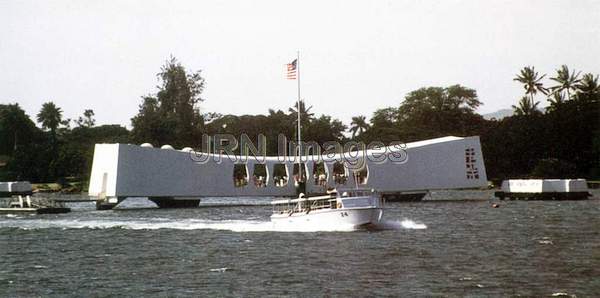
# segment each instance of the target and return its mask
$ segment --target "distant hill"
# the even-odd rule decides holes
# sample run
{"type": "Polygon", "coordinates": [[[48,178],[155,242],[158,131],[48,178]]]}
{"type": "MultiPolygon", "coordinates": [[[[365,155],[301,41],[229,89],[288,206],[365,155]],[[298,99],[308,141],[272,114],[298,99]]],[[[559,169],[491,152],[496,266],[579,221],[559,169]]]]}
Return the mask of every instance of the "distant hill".
{"type": "MultiPolygon", "coordinates": [[[[490,119],[494,118],[497,120],[504,119],[502,118],[513,116],[514,114],[514,110],[512,109],[501,109],[494,112],[485,114],[482,114],[482,117],[487,120],[492,120],[490,119]]],[[[546,107],[538,107],[539,112],[545,113],[546,109],[546,107]]]]}
{"type": "Polygon", "coordinates": [[[497,111],[491,113],[483,114],[482,115],[484,119],[489,120],[493,118],[499,120],[503,118],[512,116],[513,114],[513,110],[511,109],[501,109],[497,111]]]}

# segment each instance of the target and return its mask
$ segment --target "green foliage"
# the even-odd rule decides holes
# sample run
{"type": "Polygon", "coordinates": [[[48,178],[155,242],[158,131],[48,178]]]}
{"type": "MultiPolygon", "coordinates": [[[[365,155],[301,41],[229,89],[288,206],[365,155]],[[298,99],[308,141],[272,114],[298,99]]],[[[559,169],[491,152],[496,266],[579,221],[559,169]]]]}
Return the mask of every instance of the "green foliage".
{"type": "Polygon", "coordinates": [[[576,96],[576,100],[593,102],[597,103],[600,102],[600,86],[598,83],[598,75],[594,76],[593,74],[589,73],[585,74],[576,86],[577,87],[576,96]]]}
{"type": "Polygon", "coordinates": [[[512,105],[513,111],[514,109],[514,114],[518,116],[524,116],[541,115],[542,113],[538,108],[538,106],[540,102],[539,101],[534,103],[531,99],[526,96],[523,96],[520,101],[519,100],[518,106],[512,105]]]}
{"type": "Polygon", "coordinates": [[[536,107],[538,103],[533,101],[534,96],[538,91],[545,94],[546,89],[541,81],[545,74],[540,77],[533,67],[525,67],[515,80],[524,84],[526,95],[519,102],[518,106],[514,106],[515,116],[506,118],[498,122],[491,122],[492,128],[485,131],[482,135],[482,144],[489,177],[503,178],[508,177],[549,176],[551,165],[559,167],[554,175],[567,175],[571,177],[583,177],[598,178],[600,171],[600,152],[595,140],[600,129],[600,90],[595,76],[587,73],[579,80],[579,73],[569,71],[568,67],[563,65],[551,80],[559,83],[550,89],[549,106],[543,115],[536,107]]]}
{"type": "Polygon", "coordinates": [[[93,119],[94,114],[95,115],[93,110],[89,109],[86,109],[83,114],[83,117],[79,117],[79,118],[77,121],[77,125],[81,127],[93,127],[95,124],[95,119],[93,119]]]}
{"type": "Polygon", "coordinates": [[[481,104],[478,98],[475,90],[458,85],[454,85],[446,88],[440,87],[431,87],[423,88],[410,92],[398,109],[398,129],[403,140],[410,141],[421,139],[439,137],[449,135],[456,135],[460,136],[469,134],[472,130],[474,123],[477,127],[483,120],[481,116],[474,112],[481,104]]]}
{"type": "Polygon", "coordinates": [[[74,128],[62,137],[60,142],[59,153],[55,162],[60,165],[57,173],[57,177],[75,177],[86,180],[91,171],[94,147],[98,143],[129,143],[129,131],[125,128],[118,125],[103,125],[96,127],[89,127],[85,126],[74,128]]]}
{"type": "Polygon", "coordinates": [[[54,133],[62,121],[62,112],[61,108],[56,107],[56,105],[52,102],[48,102],[43,104],[41,111],[37,115],[37,121],[41,124],[43,129],[48,129],[54,133]]]}
{"type": "MultiPolygon", "coordinates": [[[[278,153],[277,142],[279,133],[285,135],[289,141],[296,141],[297,108],[295,104],[294,106],[288,109],[288,113],[278,110],[269,110],[269,115],[244,115],[240,116],[230,115],[222,115],[218,116],[209,123],[206,124],[205,131],[208,135],[223,134],[231,134],[238,137],[243,133],[249,136],[250,140],[257,140],[259,134],[264,135],[267,139],[267,154],[274,155],[278,153]]],[[[311,111],[311,107],[306,107],[301,101],[301,105],[302,140],[314,141],[321,144],[330,141],[339,141],[344,138],[343,133],[347,128],[342,122],[327,115],[323,115],[316,117],[311,111]]]]}
{"type": "Polygon", "coordinates": [[[566,65],[562,65],[560,69],[557,70],[557,77],[549,78],[559,84],[554,86],[549,89],[555,94],[561,94],[566,91],[566,99],[571,99],[571,92],[575,91],[576,87],[580,80],[578,79],[580,72],[576,73],[573,71],[571,73],[566,65]]]}
{"type": "MultiPolygon", "coordinates": [[[[310,106],[306,107],[305,102],[301,99],[299,103],[300,105],[300,110],[301,124],[304,128],[305,127],[314,119],[314,113],[311,112],[312,108],[312,106],[310,106]]],[[[288,111],[291,118],[294,122],[295,127],[297,124],[297,119],[298,111],[297,113],[298,107],[298,103],[295,103],[294,106],[289,108],[288,111]]]]}
{"type": "Polygon", "coordinates": [[[361,115],[361,116],[352,117],[351,127],[350,130],[352,133],[352,138],[355,138],[356,134],[360,135],[369,128],[369,126],[366,120],[366,117],[361,115]]]}
{"type": "Polygon", "coordinates": [[[483,154],[485,161],[487,173],[489,178],[497,178],[500,180],[508,178],[524,178],[528,176],[538,159],[546,156],[547,147],[544,137],[546,129],[544,116],[536,117],[513,116],[505,118],[499,121],[489,121],[489,128],[484,131],[480,134],[483,154]]]}
{"type": "Polygon", "coordinates": [[[48,133],[37,130],[30,137],[27,142],[19,143],[17,148],[11,156],[6,168],[9,177],[13,180],[21,180],[38,181],[54,179],[54,171],[56,164],[54,161],[54,141],[48,133]]]}
{"type": "Polygon", "coordinates": [[[532,171],[532,177],[536,178],[545,179],[556,179],[577,178],[576,167],[573,163],[568,162],[554,158],[540,159],[532,171]]]}
{"type": "Polygon", "coordinates": [[[61,133],[57,135],[58,127],[62,121],[62,110],[52,103],[45,103],[37,118],[44,128],[49,129],[51,132],[44,132],[37,127],[17,104],[11,105],[0,105],[0,136],[3,141],[0,144],[0,154],[9,157],[6,166],[0,168],[0,176],[6,180],[53,181],[67,177],[75,177],[81,180],[86,180],[90,173],[94,147],[95,143],[129,143],[129,132],[124,128],[117,125],[108,125],[93,127],[93,111],[87,109],[84,115],[85,119],[82,126],[73,129],[67,128],[61,128],[61,133]]]}
{"type": "Polygon", "coordinates": [[[394,141],[398,141],[400,136],[406,134],[400,129],[399,120],[398,109],[393,107],[390,107],[376,110],[370,120],[371,124],[364,133],[360,135],[360,140],[366,143],[373,141],[379,141],[387,143],[394,141]]]}
{"type": "Polygon", "coordinates": [[[204,90],[205,82],[201,75],[201,71],[187,73],[185,69],[173,56],[162,68],[158,76],[161,83],[156,94],[144,96],[137,115],[132,118],[133,134],[134,141],[138,143],[148,142],[157,146],[167,144],[178,147],[191,146],[199,146],[204,122],[197,105],[203,100],[200,96],[204,90]]]}
{"type": "Polygon", "coordinates": [[[344,139],[343,133],[347,128],[340,120],[334,119],[330,116],[325,115],[321,115],[321,116],[312,120],[303,132],[304,136],[303,139],[309,141],[313,141],[322,144],[329,141],[340,141],[344,139]]]}
{"type": "Polygon", "coordinates": [[[34,136],[38,131],[35,125],[21,108],[18,104],[11,104],[7,105],[0,105],[0,141],[0,155],[12,155],[19,148],[30,144],[34,136]]]}
{"type": "MultiPolygon", "coordinates": [[[[549,90],[543,86],[542,79],[546,76],[545,74],[540,76],[535,70],[534,66],[527,66],[520,71],[520,73],[512,80],[522,83],[525,90],[525,96],[521,98],[517,106],[513,105],[514,112],[518,116],[523,116],[538,115],[541,113],[538,109],[539,102],[534,99],[536,94],[539,92],[547,96],[549,90]]],[[[567,76],[569,75],[568,70],[565,65],[565,69],[560,69],[561,72],[557,78],[552,78],[563,84],[568,84],[563,82],[564,75],[561,71],[566,71],[567,76]]]]}
{"type": "Polygon", "coordinates": [[[547,111],[554,111],[558,109],[564,104],[566,100],[563,94],[559,92],[555,92],[547,99],[550,104],[547,109],[547,111]]]}
{"type": "Polygon", "coordinates": [[[523,84],[524,89],[526,94],[530,96],[532,103],[534,100],[534,96],[539,92],[546,94],[548,93],[548,89],[543,86],[542,80],[545,76],[545,74],[541,76],[536,72],[534,66],[528,66],[524,68],[519,73],[513,80],[517,81],[523,84]]]}

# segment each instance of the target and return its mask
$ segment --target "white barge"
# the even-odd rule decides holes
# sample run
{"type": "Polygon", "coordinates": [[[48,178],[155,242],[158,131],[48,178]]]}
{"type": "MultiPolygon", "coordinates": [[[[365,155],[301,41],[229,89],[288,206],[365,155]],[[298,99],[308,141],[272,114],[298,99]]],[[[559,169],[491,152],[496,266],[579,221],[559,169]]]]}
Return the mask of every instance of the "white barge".
{"type": "Polygon", "coordinates": [[[591,196],[585,179],[510,179],[502,182],[501,191],[495,192],[495,196],[502,199],[546,200],[580,200],[587,199],[591,196]]]}

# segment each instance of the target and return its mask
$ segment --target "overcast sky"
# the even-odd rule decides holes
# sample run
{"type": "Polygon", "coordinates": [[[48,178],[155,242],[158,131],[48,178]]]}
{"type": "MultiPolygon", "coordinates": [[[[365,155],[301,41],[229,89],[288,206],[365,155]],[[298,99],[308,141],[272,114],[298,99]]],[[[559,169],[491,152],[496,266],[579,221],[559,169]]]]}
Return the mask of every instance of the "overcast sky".
{"type": "Polygon", "coordinates": [[[424,86],[444,86],[460,84],[476,89],[483,104],[479,113],[491,112],[514,105],[524,90],[512,78],[523,66],[534,65],[541,73],[552,73],[562,64],[587,72],[600,73],[600,1],[244,1],[16,1],[0,0],[0,104],[17,102],[34,118],[44,101],[53,101],[62,108],[66,117],[75,119],[86,109],[94,109],[99,124],[115,123],[130,126],[130,118],[136,114],[143,95],[156,92],[157,72],[171,54],[190,70],[201,70],[207,83],[201,110],[236,115],[266,113],[269,108],[286,109],[294,103],[296,96],[295,81],[284,80],[284,65],[295,58],[297,49],[301,54],[301,79],[303,96],[318,114],[329,114],[349,124],[351,116],[359,115],[370,117],[375,109],[399,105],[406,93],[424,86]]]}

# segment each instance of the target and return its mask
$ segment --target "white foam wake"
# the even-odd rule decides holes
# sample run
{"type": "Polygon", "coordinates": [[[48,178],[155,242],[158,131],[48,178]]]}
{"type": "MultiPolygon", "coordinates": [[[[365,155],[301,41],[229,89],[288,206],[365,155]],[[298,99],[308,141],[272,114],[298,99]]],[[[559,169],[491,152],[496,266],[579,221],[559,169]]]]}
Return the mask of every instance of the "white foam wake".
{"type": "MultiPolygon", "coordinates": [[[[51,220],[41,219],[14,220],[8,221],[0,221],[0,228],[43,229],[49,228],[70,229],[81,229],[85,228],[94,229],[106,229],[117,228],[135,230],[150,230],[165,229],[188,230],[200,230],[204,229],[215,230],[224,230],[236,232],[331,232],[335,231],[340,232],[346,232],[358,230],[356,228],[344,225],[334,226],[300,225],[274,225],[271,221],[251,220],[207,220],[189,219],[173,220],[162,218],[154,218],[150,219],[123,220],[107,219],[87,219],[83,220],[73,219],[55,219],[51,220]]],[[[393,221],[385,220],[380,224],[375,227],[375,229],[426,229],[427,225],[404,219],[403,221],[393,221]]]]}
{"type": "Polygon", "coordinates": [[[103,229],[118,228],[134,230],[150,230],[165,229],[188,230],[200,230],[204,229],[217,230],[226,230],[236,232],[309,232],[332,231],[353,231],[354,229],[346,226],[334,227],[304,226],[275,226],[271,221],[247,220],[223,220],[219,221],[190,219],[180,220],[130,220],[68,220],[64,219],[44,220],[38,220],[0,221],[0,228],[40,229],[54,228],[67,229],[81,229],[85,228],[94,229],[103,229]]]}
{"type": "Polygon", "coordinates": [[[406,219],[400,221],[384,220],[380,225],[382,229],[392,229],[396,230],[401,229],[427,229],[426,225],[422,223],[418,223],[412,220],[406,219]]]}

